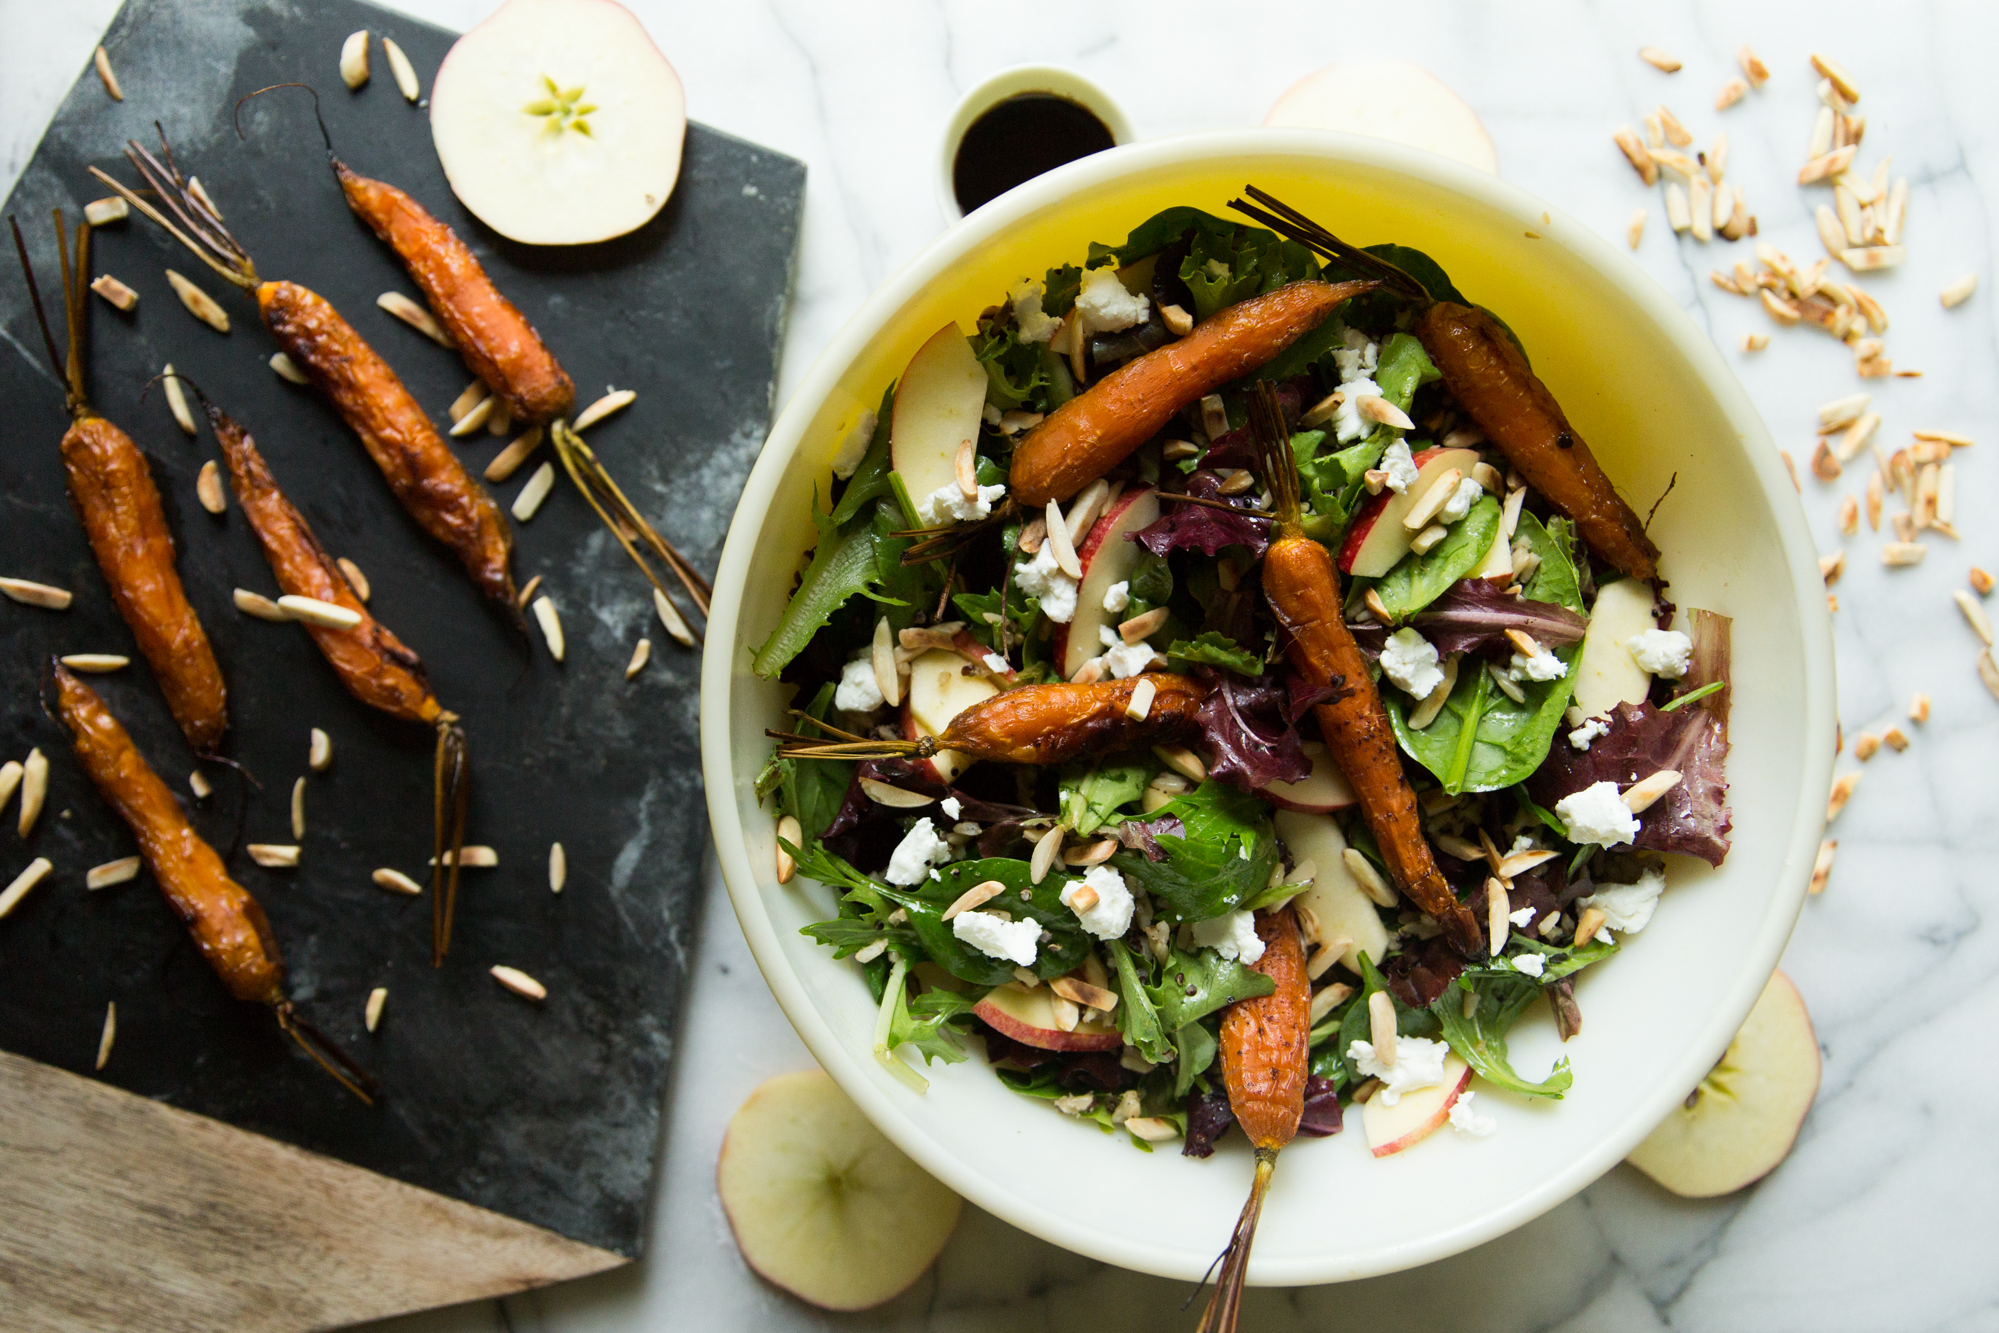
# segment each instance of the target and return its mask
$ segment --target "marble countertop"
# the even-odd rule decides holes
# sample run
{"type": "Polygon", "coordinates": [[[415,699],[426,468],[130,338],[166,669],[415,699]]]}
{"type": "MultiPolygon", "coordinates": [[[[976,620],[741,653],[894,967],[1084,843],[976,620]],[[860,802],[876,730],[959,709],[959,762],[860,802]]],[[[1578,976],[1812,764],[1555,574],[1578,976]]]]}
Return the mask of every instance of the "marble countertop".
{"type": "MultiPolygon", "coordinates": [[[[1890,449],[1919,427],[1964,431],[1981,442],[1957,456],[1960,543],[1931,534],[1921,567],[1884,569],[1873,532],[1849,539],[1836,623],[1846,770],[1867,776],[1833,831],[1841,843],[1828,890],[1808,903],[1783,964],[1810,1004],[1826,1059],[1823,1088],[1790,1161],[1756,1187],[1720,1201],[1679,1201],[1624,1166],[1521,1230],[1447,1262],[1346,1286],[1251,1293],[1245,1328],[1410,1327],[1493,1330],[1980,1329],[1998,1327],[1999,1141],[1986,1131],[1999,1077],[1981,1058],[1999,1009],[1999,937],[1981,921],[1999,902],[1999,877],[1977,870],[1976,829],[1994,816],[1999,707],[1974,675],[1975,637],[1949,599],[1972,565],[1999,566],[1999,529],[1982,520],[1980,498],[1999,491],[1992,229],[1999,224],[1999,124],[1984,93],[1999,44],[1999,8],[1969,0],[1892,8],[1854,3],[1541,2],[1503,6],[1412,0],[1383,21],[1343,29],[1325,4],[1043,3],[972,7],[904,0],[843,7],[782,0],[705,8],[630,0],[681,72],[696,119],[802,158],[810,168],[800,273],[777,396],[782,404],[838,324],[942,228],[932,175],[941,125],[959,95],[999,67],[1033,61],[1072,66],[1120,101],[1140,138],[1253,124],[1293,79],[1337,58],[1399,55],[1428,66],[1478,110],[1496,143],[1502,174],[1620,242],[1635,207],[1652,213],[1637,259],[1716,338],[1801,473],[1805,511],[1825,553],[1838,549],[1837,501],[1865,483],[1859,466],[1829,486],[1805,471],[1819,402],[1869,389],[1890,449]],[[1847,351],[1811,330],[1774,330],[1760,310],[1706,280],[1750,248],[1677,239],[1608,136],[1667,99],[1703,145],[1724,127],[1733,141],[1729,179],[1744,184],[1764,237],[1800,258],[1819,254],[1810,210],[1829,196],[1791,183],[1815,115],[1810,50],[1833,51],[1861,82],[1868,125],[1861,166],[1889,152],[1910,183],[1907,266],[1866,283],[1892,315],[1887,354],[1922,378],[1858,381],[1847,351]],[[1722,114],[1712,103],[1746,40],[1775,71],[1769,86],[1722,114]],[[1899,721],[1913,744],[1857,763],[1850,741],[1899,721]],[[1974,270],[1987,286],[1957,310],[1940,309],[1938,290],[1974,270]],[[1635,58],[1641,44],[1673,51],[1686,68],[1666,76],[1635,58]],[[1926,725],[1902,716],[1916,690],[1935,700],[1926,725]],[[1738,350],[1748,331],[1772,332],[1767,351],[1738,350]]],[[[663,1328],[1124,1329],[1192,1327],[1184,1286],[1109,1268],[1042,1244],[971,1208],[934,1271],[897,1301],[865,1315],[827,1316],[764,1284],[743,1266],[713,1191],[713,1163],[729,1114],[762,1079],[810,1060],[768,995],[713,872],[675,1088],[649,1260],[570,1286],[388,1322],[383,1333],[663,1328]]],[[[0,190],[10,185],[112,13],[116,0],[0,1],[0,190]]],[[[409,12],[460,29],[484,16],[492,0],[405,0],[409,12]]]]}

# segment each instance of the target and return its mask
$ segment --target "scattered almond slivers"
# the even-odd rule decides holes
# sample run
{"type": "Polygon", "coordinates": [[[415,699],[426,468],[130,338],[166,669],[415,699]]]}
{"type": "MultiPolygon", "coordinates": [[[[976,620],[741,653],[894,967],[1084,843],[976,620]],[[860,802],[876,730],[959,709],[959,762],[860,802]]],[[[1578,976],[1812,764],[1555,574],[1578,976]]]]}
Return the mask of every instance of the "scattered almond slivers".
{"type": "Polygon", "coordinates": [[[1629,810],[1635,815],[1648,808],[1680,782],[1682,778],[1681,772],[1673,770],[1660,770],[1628,787],[1622,794],[1624,802],[1629,810]]]}
{"type": "Polygon", "coordinates": [[[286,594],[277,598],[276,605],[288,618],[324,628],[350,630],[358,626],[363,621],[360,612],[315,598],[286,594]]]}
{"type": "Polygon", "coordinates": [[[269,868],[296,868],[300,862],[301,848],[296,845],[250,843],[246,845],[245,850],[257,865],[269,868]]]}
{"type": "Polygon", "coordinates": [[[1152,752],[1176,774],[1190,782],[1198,784],[1207,780],[1207,770],[1198,756],[1184,746],[1154,746],[1152,752]]]}
{"type": "Polygon", "coordinates": [[[90,284],[90,290],[120,311],[131,311],[140,299],[135,291],[109,273],[98,275],[90,284]]]}
{"type": "Polygon", "coordinates": [[[573,421],[570,428],[580,433],[634,402],[637,396],[635,391],[628,389],[610,391],[586,407],[573,421]]]}
{"type": "Polygon", "coordinates": [[[1071,578],[1080,579],[1082,575],[1080,564],[1065,517],[1058,502],[1051,498],[1046,507],[1044,517],[1047,531],[1046,540],[1057,567],[1071,578]]]}
{"type": "Polygon", "coordinates": [[[143,864],[141,856],[133,855],[101,864],[88,870],[85,877],[86,889],[94,891],[126,882],[136,877],[143,864]]]}
{"type": "Polygon", "coordinates": [[[197,799],[205,800],[212,794],[213,788],[206,776],[198,769],[189,773],[188,784],[190,789],[197,799]]]}
{"type": "MultiPolygon", "coordinates": [[[[351,90],[359,90],[369,79],[369,30],[363,29],[350,34],[343,42],[340,53],[338,67],[343,83],[351,90]]],[[[373,1030],[372,1021],[368,1029],[373,1030]]]]}
{"type": "Polygon", "coordinates": [[[403,293],[391,291],[380,294],[376,302],[379,308],[447,349],[455,349],[455,344],[449,334],[428,310],[403,293]]]}
{"type": "Polygon", "coordinates": [[[870,658],[872,672],[884,703],[892,707],[899,705],[901,698],[900,673],[895,663],[893,637],[887,616],[879,617],[873,635],[870,658]]]}
{"type": "Polygon", "coordinates": [[[95,1070],[102,1071],[107,1064],[112,1051],[116,1033],[116,1006],[114,1002],[108,1002],[95,1060],[95,1070]]]}
{"type": "Polygon", "coordinates": [[[494,965],[489,972],[503,987],[520,996],[538,1001],[545,1000],[547,996],[547,988],[533,977],[518,969],[504,965],[494,965]]]}
{"type": "Polygon", "coordinates": [[[69,608],[74,595],[62,588],[18,578],[0,577],[0,592],[15,602],[53,610],[63,610],[69,608]]]}
{"type": "Polygon", "coordinates": [[[1056,860],[1067,832],[1065,827],[1058,822],[1037,838],[1030,862],[1030,882],[1037,885],[1044,879],[1056,860]]]}
{"type": "Polygon", "coordinates": [[[1844,774],[1837,778],[1833,784],[1828,802],[1825,821],[1829,825],[1835,820],[1850,799],[1861,778],[1861,774],[1857,771],[1844,774]]]}
{"type": "Polygon", "coordinates": [[[532,605],[534,615],[543,633],[544,638],[553,659],[559,663],[565,659],[566,645],[558,610],[550,597],[543,595],[536,598],[532,605]]]}
{"type": "Polygon", "coordinates": [[[1974,272],[1966,274],[1943,289],[1940,295],[1940,302],[1945,309],[1953,308],[1969,299],[1976,289],[1979,276],[1974,272]]]}
{"type": "Polygon", "coordinates": [[[1114,992],[1081,980],[1066,976],[1050,979],[1049,988],[1057,995],[1083,1007],[1107,1013],[1113,1010],[1120,997],[1114,992]]]}
{"type": "MultiPolygon", "coordinates": [[[[1659,48],[1648,46],[1640,48],[1638,56],[1647,63],[1664,72],[1671,73],[1682,69],[1682,62],[1659,48]]],[[[1385,1057],[1383,1063],[1393,1063],[1385,1057]]]]}
{"type": "Polygon", "coordinates": [[[1995,643],[1992,622],[1981,604],[1970,592],[1961,589],[1953,591],[1953,597],[1963,615],[1974,631],[1989,649],[1995,643]]]}
{"type": "Polygon", "coordinates": [[[540,445],[543,435],[543,427],[535,426],[530,428],[500,451],[488,464],[484,472],[485,479],[491,482],[501,482],[512,476],[540,445]]]}
{"type": "Polygon", "coordinates": [[[1385,1066],[1395,1065],[1397,1055],[1397,1017],[1392,997],[1384,990],[1378,990],[1368,996],[1371,1043],[1374,1049],[1375,1060],[1385,1066]]]}
{"type": "MultiPolygon", "coordinates": [[[[190,314],[219,333],[226,334],[230,331],[230,322],[226,311],[202,289],[172,268],[166,268],[166,273],[170,286],[190,314]]],[[[194,433],[190,427],[188,433],[194,433]]]]}
{"type": "Polygon", "coordinates": [[[662,591],[655,587],[653,591],[654,606],[659,619],[671,637],[686,647],[695,647],[695,639],[692,631],[677,607],[662,591]]]}
{"type": "Polygon", "coordinates": [[[1362,852],[1349,846],[1342,853],[1343,863],[1367,896],[1378,905],[1386,907],[1397,906],[1396,894],[1362,852]]]}
{"type": "MultiPolygon", "coordinates": [[[[466,844],[460,848],[457,860],[463,868],[474,869],[488,869],[497,867],[499,863],[496,849],[488,845],[474,844],[466,844]]],[[[451,853],[447,852],[444,857],[446,866],[453,864],[454,859],[451,853]]],[[[428,863],[434,866],[436,858],[432,857],[428,863]]]]}
{"type": "Polygon", "coordinates": [[[398,89],[407,101],[413,104],[419,100],[421,89],[413,66],[399,45],[391,39],[385,36],[380,40],[398,89]]]}
{"type": "Polygon", "coordinates": [[[101,44],[96,47],[93,58],[94,67],[108,95],[115,101],[124,101],[121,86],[113,70],[105,47],[101,44]]]}
{"type": "Polygon", "coordinates": [[[375,987],[370,992],[365,1005],[364,1020],[366,1030],[371,1033],[377,1030],[388,995],[386,987],[375,987]]]}
{"type": "Polygon", "coordinates": [[[36,857],[10,882],[4,891],[0,891],[0,920],[9,915],[24,897],[53,870],[53,863],[46,857],[36,857]]]}
{"type": "Polygon", "coordinates": [[[416,896],[422,893],[422,886],[410,877],[395,869],[385,867],[376,869],[371,875],[372,882],[378,886],[391,891],[410,896],[416,896]]]}
{"type": "MultiPolygon", "coordinates": [[[[1647,186],[1655,185],[1658,178],[1658,167],[1651,154],[1635,132],[1627,126],[1619,126],[1613,133],[1614,141],[1647,186]]],[[[1322,420],[1330,418],[1330,412],[1322,420]]]]}
{"type": "Polygon", "coordinates": [[[203,509],[213,515],[222,515],[226,510],[226,494],[221,478],[219,464],[213,459],[204,462],[198,473],[196,485],[197,498],[203,509]]]}
{"type": "Polygon", "coordinates": [[[642,671],[649,659],[651,650],[651,640],[643,637],[638,640],[624,673],[625,679],[629,681],[642,671]]]}
{"type": "Polygon", "coordinates": [[[516,520],[524,523],[531,520],[552,491],[555,481],[553,463],[545,460],[523,486],[512,504],[511,511],[516,520]]]}
{"type": "Polygon", "coordinates": [[[37,747],[31,750],[22,766],[20,782],[20,802],[17,814],[17,832],[23,840],[31,834],[45,803],[48,785],[49,763],[42,751],[37,747]]]}
{"type": "MultiPolygon", "coordinates": [[[[560,894],[566,885],[567,871],[566,851],[560,841],[551,842],[548,860],[548,871],[549,885],[552,893],[560,894]]],[[[785,882],[791,876],[782,873],[780,882],[785,882]]],[[[795,819],[792,824],[793,831],[798,828],[795,819]]],[[[784,868],[780,861],[780,872],[784,868]]]]}
{"type": "Polygon", "coordinates": [[[474,434],[486,425],[498,404],[498,399],[493,395],[487,394],[454,420],[447,433],[451,438],[464,438],[474,434]]]}
{"type": "Polygon", "coordinates": [[[64,655],[59,659],[63,665],[75,671],[97,674],[119,671],[129,665],[131,660],[128,656],[117,654],[80,653],[64,655]]]}
{"type": "Polygon", "coordinates": [[[240,612],[274,623],[287,622],[292,618],[278,603],[260,594],[237,587],[232,594],[233,603],[240,612]]]}

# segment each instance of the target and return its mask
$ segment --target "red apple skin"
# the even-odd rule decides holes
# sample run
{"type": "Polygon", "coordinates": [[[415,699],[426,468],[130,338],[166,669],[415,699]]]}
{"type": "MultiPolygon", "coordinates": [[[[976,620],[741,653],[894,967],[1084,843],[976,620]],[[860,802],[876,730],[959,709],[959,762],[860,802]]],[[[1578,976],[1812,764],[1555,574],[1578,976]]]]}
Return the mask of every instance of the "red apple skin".
{"type": "MultiPolygon", "coordinates": [[[[967,630],[961,630],[953,637],[953,647],[970,661],[982,664],[991,650],[967,630]]],[[[995,674],[1010,682],[1017,678],[1017,673],[1010,668],[995,674]]]]}
{"type": "Polygon", "coordinates": [[[1123,1036],[1114,1028],[1094,1032],[1081,1030],[1066,1032],[1058,1028],[1038,1026],[1024,1021],[993,998],[993,991],[972,1009],[975,1015],[996,1031],[1020,1043],[1041,1049],[1065,1052],[1089,1052],[1117,1050],[1123,1046],[1123,1036]]]}
{"type": "MultiPolygon", "coordinates": [[[[1091,564],[1118,530],[1120,520],[1133,505],[1152,492],[1152,487],[1141,486],[1123,493],[1092,526],[1084,540],[1077,548],[1078,563],[1084,572],[1084,579],[1088,578],[1091,564]]],[[[1071,625],[1056,625],[1051,636],[1052,660],[1059,665],[1066,662],[1071,625]]]]}
{"type": "Polygon", "coordinates": [[[1456,1086],[1452,1088],[1437,1112],[1422,1124],[1399,1137],[1380,1146],[1371,1148],[1372,1156],[1379,1158],[1403,1151],[1431,1135],[1448,1122],[1450,1110],[1469,1083],[1473,1072],[1468,1067],[1462,1074],[1456,1086]]]}
{"type": "MultiPolygon", "coordinates": [[[[1353,520],[1338,555],[1338,566],[1342,573],[1350,573],[1367,535],[1372,529],[1384,510],[1397,493],[1384,489],[1380,494],[1369,497],[1353,520]]],[[[1412,460],[1419,471],[1432,458],[1443,451],[1443,446],[1434,446],[1412,455],[1412,460]]]]}
{"type": "MultiPolygon", "coordinates": [[[[918,776],[944,786],[950,786],[949,779],[945,777],[930,758],[912,758],[910,762],[918,776]]],[[[901,725],[906,740],[917,741],[923,739],[925,735],[918,726],[906,697],[900,711],[901,725]]]]}

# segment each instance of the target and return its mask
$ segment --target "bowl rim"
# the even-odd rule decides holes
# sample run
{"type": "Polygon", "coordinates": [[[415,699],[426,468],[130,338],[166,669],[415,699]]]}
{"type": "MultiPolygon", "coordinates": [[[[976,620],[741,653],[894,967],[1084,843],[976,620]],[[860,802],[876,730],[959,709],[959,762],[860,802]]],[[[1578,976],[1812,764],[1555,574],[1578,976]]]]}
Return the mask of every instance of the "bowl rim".
{"type": "MultiPolygon", "coordinates": [[[[959,1195],[1021,1230],[1074,1252],[1125,1268],[1181,1280],[1198,1280],[1201,1274],[1161,1258],[1144,1246],[1041,1208],[933,1142],[844,1046],[787,961],[760,895],[736,805],[739,781],[731,751],[732,693],[740,601],[757,538],[785,473],[795,462],[812,417],[870,338],[956,256],[997,237],[1017,220],[1064,198],[1124,176],[1193,161],[1290,154],[1402,174],[1468,197],[1571,251],[1660,329],[1713,394],[1772,512],[1799,610],[1803,650],[1798,681],[1806,720],[1804,780],[1831,778],[1835,724],[1832,632],[1813,542],[1792,481],[1757,409],[1712,340],[1647,272],[1584,224],[1519,186],[1437,155],[1382,140],[1329,131],[1260,127],[1195,133],[1117,147],[1075,162],[1026,183],[954,224],[878,287],[828,341],[778,417],[744,488],[719,561],[703,659],[700,711],[704,780],[718,863],[740,926],[774,997],[811,1053],[892,1142],[959,1195]]],[[[1253,1285],[1309,1285],[1394,1272],[1454,1255],[1511,1231],[1567,1200],[1619,1163],[1671,1110],[1674,1086],[1693,1086],[1721,1056],[1774,971],[1803,904],[1822,829],[1808,801],[1798,804],[1774,894],[1743,967],[1658,1092],[1562,1169],[1481,1218],[1366,1255],[1250,1264],[1253,1285]]]]}

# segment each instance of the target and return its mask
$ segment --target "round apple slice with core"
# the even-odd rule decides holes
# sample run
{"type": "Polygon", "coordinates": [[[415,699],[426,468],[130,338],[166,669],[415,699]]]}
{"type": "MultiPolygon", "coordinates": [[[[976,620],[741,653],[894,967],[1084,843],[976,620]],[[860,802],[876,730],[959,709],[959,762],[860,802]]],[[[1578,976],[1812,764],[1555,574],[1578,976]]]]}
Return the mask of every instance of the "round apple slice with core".
{"type": "Polygon", "coordinates": [[[1436,480],[1447,470],[1457,468],[1461,475],[1469,477],[1480,456],[1473,450],[1436,447],[1414,454],[1413,459],[1419,471],[1418,478],[1401,493],[1385,490],[1365,503],[1356,516],[1339,553],[1339,566],[1343,572],[1360,577],[1379,577],[1387,573],[1411,548],[1411,541],[1417,534],[1405,528],[1403,520],[1436,480]]]}
{"type": "Polygon", "coordinates": [[[1403,1093],[1394,1106],[1386,1106],[1379,1094],[1362,1105],[1362,1123],[1372,1155],[1378,1158],[1403,1151],[1431,1135],[1448,1121],[1450,1110],[1470,1081],[1471,1071],[1466,1063],[1453,1053],[1444,1057],[1444,1078],[1439,1084],[1403,1093]]]}
{"type": "Polygon", "coordinates": [[[1322,741],[1305,741],[1302,747],[1312,768],[1306,777],[1296,782],[1274,781],[1256,790],[1270,802],[1284,810],[1321,813],[1351,807],[1357,803],[1357,798],[1322,741]]]}
{"type": "Polygon", "coordinates": [[[918,348],[897,385],[891,415],[891,466],[900,475],[911,504],[918,504],[939,488],[957,485],[956,459],[964,442],[978,439],[989,379],[958,324],[951,321],[918,348]]]}
{"type": "Polygon", "coordinates": [[[1384,959],[1390,938],[1375,904],[1369,899],[1346,865],[1347,844],[1336,822],[1326,814],[1281,809],[1274,817],[1275,830],[1290,852],[1294,863],[1309,859],[1315,866],[1314,882],[1293,901],[1312,915],[1321,941],[1348,940],[1339,960],[1349,970],[1359,975],[1359,954],[1365,952],[1372,961],[1384,959]]]}
{"type": "Polygon", "coordinates": [[[1383,59],[1325,67],[1298,81],[1281,96],[1265,119],[1265,125],[1328,129],[1376,137],[1434,152],[1491,174],[1498,174],[1495,149],[1481,121],[1467,104],[1425,68],[1403,60],[1383,59]]]}
{"type": "Polygon", "coordinates": [[[454,44],[434,78],[429,109],[434,145],[453,192],[482,222],[515,241],[542,246],[604,241],[640,228],[662,208],[677,181],[686,129],[685,100],[679,77],[629,10],[611,0],[510,0],[454,44]]]}
{"type": "Polygon", "coordinates": [[[1648,697],[1652,676],[1637,664],[1626,645],[1631,637],[1657,627],[1654,615],[1655,596],[1649,586],[1633,579],[1621,579],[1602,586],[1594,603],[1575,671],[1574,704],[1590,716],[1605,716],[1620,702],[1636,704],[1648,697]]]}
{"type": "Polygon", "coordinates": [[[948,1241],[960,1216],[962,1201],[892,1145],[823,1070],[816,1069],[773,1077],[754,1091],[730,1120],[717,1165],[717,1189],[738,1245],[747,1263],[764,1278],[818,1307],[847,1311],[874,1308],[904,1291],[920,1277],[948,1241]]]}
{"type": "Polygon", "coordinates": [[[1822,1061],[1813,1026],[1801,996],[1785,974],[1775,972],[1737,1036],[1685,1104],[1677,1108],[1626,1160],[1671,1192],[1686,1197],[1712,1197],[1733,1192],[1763,1177],[1788,1155],[1819,1087],[1822,1061]]]}
{"type": "Polygon", "coordinates": [[[1065,679],[1073,676],[1084,664],[1104,651],[1101,632],[1105,628],[1113,629],[1129,615],[1128,611],[1109,612],[1104,609],[1105,593],[1118,582],[1127,582],[1144,551],[1130,536],[1157,521],[1161,511],[1157,492],[1149,486],[1125,492],[1096,522],[1076,550],[1083,574],[1078,586],[1076,609],[1068,626],[1058,626],[1055,653],[1065,679]]]}
{"type": "Polygon", "coordinates": [[[1007,983],[988,992],[972,1009],[975,1015],[999,1033],[1029,1046],[1056,1051],[1107,1051],[1121,1048],[1124,1038],[1114,1025],[1081,1020],[1073,1030],[1064,1030],[1055,1021],[1051,990],[1045,985],[1029,989],[1017,983],[1007,983]]]}
{"type": "MultiPolygon", "coordinates": [[[[933,649],[912,661],[904,718],[905,735],[914,740],[940,736],[959,713],[999,693],[998,687],[983,674],[964,674],[969,661],[958,653],[944,649],[933,649]]],[[[974,761],[959,752],[943,749],[928,759],[941,781],[948,784],[974,761]]]]}

